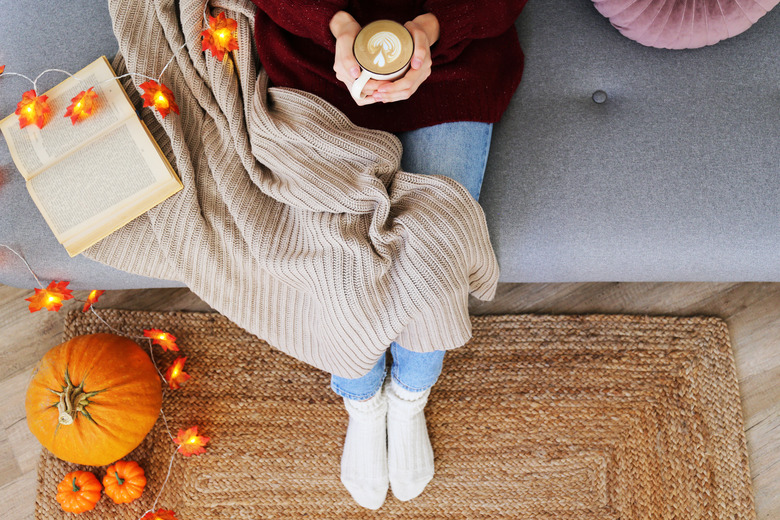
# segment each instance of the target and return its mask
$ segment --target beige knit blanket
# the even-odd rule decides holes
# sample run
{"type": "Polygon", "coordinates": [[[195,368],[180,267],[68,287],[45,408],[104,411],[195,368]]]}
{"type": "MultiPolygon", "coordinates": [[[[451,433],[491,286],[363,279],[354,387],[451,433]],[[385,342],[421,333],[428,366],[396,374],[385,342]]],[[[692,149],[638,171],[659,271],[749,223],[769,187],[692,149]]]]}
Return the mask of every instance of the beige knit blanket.
{"type": "MultiPolygon", "coordinates": [[[[292,89],[268,88],[267,75],[258,68],[253,36],[255,6],[247,0],[223,0],[207,5],[212,16],[223,10],[238,23],[239,50],[222,62],[202,50],[200,33],[204,28],[204,0],[108,1],[121,54],[114,64],[131,72],[157,77],[173,55],[177,56],[165,71],[161,81],[172,90],[182,113],[161,118],[158,112],[144,107],[142,116],[183,182],[183,190],[84,252],[87,257],[132,273],[184,282],[203,300],[243,328],[294,357],[341,377],[357,377],[368,372],[392,341],[417,352],[461,347],[471,336],[467,295],[487,300],[494,298],[499,272],[482,209],[463,186],[446,177],[399,171],[401,144],[392,134],[354,126],[342,113],[316,96],[292,89]]],[[[141,106],[137,85],[147,80],[137,75],[124,84],[137,106],[141,106]]]]}

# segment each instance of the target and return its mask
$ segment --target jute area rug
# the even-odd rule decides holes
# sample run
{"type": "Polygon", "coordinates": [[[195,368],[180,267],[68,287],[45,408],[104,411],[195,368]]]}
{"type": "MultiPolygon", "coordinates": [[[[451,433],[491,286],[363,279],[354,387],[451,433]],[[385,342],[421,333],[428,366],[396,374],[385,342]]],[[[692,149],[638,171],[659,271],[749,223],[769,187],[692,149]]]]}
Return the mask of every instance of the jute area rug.
{"type": "MultiPolygon", "coordinates": [[[[101,314],[114,328],[139,336],[144,328],[159,328],[176,335],[191,380],[179,390],[166,392],[163,406],[172,431],[199,424],[201,434],[211,438],[206,454],[187,458],[177,455],[157,507],[174,510],[180,520],[288,518],[344,519],[363,518],[445,519],[462,518],[563,519],[755,519],[743,420],[733,357],[726,324],[721,319],[594,315],[578,316],[512,315],[472,317],[474,337],[466,346],[447,353],[443,374],[432,392],[426,412],[436,459],[436,476],[421,496],[409,502],[398,502],[389,491],[385,505],[377,513],[359,508],[339,481],[339,461],[348,418],[340,398],[330,391],[328,375],[283,355],[218,314],[135,312],[102,309],[101,314]]],[[[160,419],[148,437],[126,460],[137,460],[146,471],[149,482],[141,500],[116,506],[104,495],[95,510],[79,516],[85,519],[136,519],[151,506],[166,475],[174,447],[160,419]]],[[[77,466],[60,461],[44,450],[39,463],[36,519],[75,518],[61,511],[54,499],[57,482],[77,466]]],[[[66,319],[66,337],[109,330],[91,314],[74,311],[66,319]]],[[[167,353],[157,359],[163,372],[177,354],[167,353]]],[[[89,468],[102,480],[105,468],[89,468]]]]}

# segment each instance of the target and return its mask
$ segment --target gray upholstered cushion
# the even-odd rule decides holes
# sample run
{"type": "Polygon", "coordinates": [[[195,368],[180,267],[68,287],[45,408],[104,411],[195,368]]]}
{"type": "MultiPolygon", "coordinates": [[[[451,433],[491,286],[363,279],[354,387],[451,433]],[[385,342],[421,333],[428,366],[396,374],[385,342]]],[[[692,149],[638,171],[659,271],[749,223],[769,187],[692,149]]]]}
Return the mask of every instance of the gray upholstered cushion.
{"type": "MultiPolygon", "coordinates": [[[[493,146],[480,198],[502,270],[501,282],[623,281],[780,281],[780,151],[780,10],[774,9],[743,34],[710,47],[683,52],[646,48],[620,35],[594,8],[591,0],[531,0],[517,23],[527,62],[523,82],[502,121],[494,127],[493,146]],[[598,90],[606,91],[607,101],[595,104],[591,95],[598,90]]],[[[69,3],[68,12],[92,12],[91,32],[76,31],[54,10],[40,11],[46,20],[30,18],[28,14],[38,2],[1,0],[0,34],[7,35],[0,46],[0,64],[31,76],[50,66],[75,71],[102,54],[111,57],[117,50],[105,3],[82,0],[69,3]]],[[[73,288],[112,288],[170,286],[182,284],[130,275],[79,257],[71,260],[56,240],[33,204],[3,142],[0,146],[0,243],[8,243],[23,253],[43,280],[71,280],[73,288]]],[[[0,247],[0,283],[30,288],[34,284],[24,265],[0,247]]],[[[0,114],[11,113],[27,85],[19,78],[0,79],[0,114]]],[[[63,79],[53,73],[40,83],[43,90],[63,79]]]]}
{"type": "Polygon", "coordinates": [[[493,143],[481,197],[500,264],[502,281],[545,282],[595,281],[780,281],[780,8],[770,12],[743,34],[703,49],[676,51],[647,48],[624,37],[596,11],[590,0],[531,0],[517,23],[527,62],[524,77],[506,115],[494,129],[493,143]],[[592,93],[604,90],[608,99],[600,105],[592,100],[592,93]]]}

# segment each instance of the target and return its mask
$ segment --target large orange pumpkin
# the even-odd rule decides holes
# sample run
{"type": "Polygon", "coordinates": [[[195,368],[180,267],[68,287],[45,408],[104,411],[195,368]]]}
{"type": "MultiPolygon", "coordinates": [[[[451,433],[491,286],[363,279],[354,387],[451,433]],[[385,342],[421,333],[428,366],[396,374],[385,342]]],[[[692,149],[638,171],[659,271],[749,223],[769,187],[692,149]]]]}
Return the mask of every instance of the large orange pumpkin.
{"type": "Polygon", "coordinates": [[[148,355],[132,340],[113,334],[100,333],[76,337],[51,349],[40,361],[27,391],[25,404],[28,426],[44,447],[60,459],[77,464],[99,466],[110,464],[125,456],[140,444],[155,423],[159,414],[162,398],[160,378],[148,355]]]}

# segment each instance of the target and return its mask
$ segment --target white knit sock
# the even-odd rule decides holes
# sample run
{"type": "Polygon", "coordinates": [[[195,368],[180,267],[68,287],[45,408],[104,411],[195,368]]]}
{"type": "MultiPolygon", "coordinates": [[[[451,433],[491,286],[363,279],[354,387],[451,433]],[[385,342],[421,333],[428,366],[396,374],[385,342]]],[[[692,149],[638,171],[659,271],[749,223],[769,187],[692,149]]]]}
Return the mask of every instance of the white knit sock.
{"type": "Polygon", "coordinates": [[[434,475],[434,453],[429,439],[424,410],[431,389],[421,392],[410,392],[393,381],[386,388],[388,404],[387,430],[388,440],[388,464],[390,485],[395,497],[402,501],[410,500],[421,494],[434,475]]]}
{"type": "Polygon", "coordinates": [[[386,426],[387,402],[384,392],[380,390],[376,395],[365,401],[344,400],[345,406],[349,414],[349,420],[341,462],[341,481],[358,504],[369,509],[378,509],[384,503],[389,485],[387,461],[386,426]]]}

